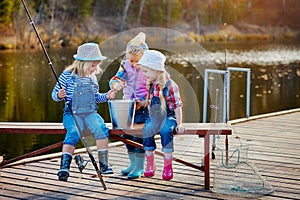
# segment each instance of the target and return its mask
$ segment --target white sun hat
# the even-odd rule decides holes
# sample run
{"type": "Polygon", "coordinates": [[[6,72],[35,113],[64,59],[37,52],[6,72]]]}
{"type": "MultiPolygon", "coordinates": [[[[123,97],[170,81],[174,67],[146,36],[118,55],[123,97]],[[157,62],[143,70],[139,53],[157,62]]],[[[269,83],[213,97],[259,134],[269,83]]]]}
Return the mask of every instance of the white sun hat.
{"type": "Polygon", "coordinates": [[[164,64],[166,60],[166,58],[161,52],[154,50],[148,50],[146,51],[145,51],[142,57],[137,64],[142,65],[149,68],[160,71],[165,71],[164,64]]]}
{"type": "Polygon", "coordinates": [[[108,58],[102,55],[98,44],[94,43],[86,43],[84,44],[83,44],[77,48],[77,54],[73,55],[73,56],[75,60],[84,61],[94,61],[103,60],[108,58]]]}

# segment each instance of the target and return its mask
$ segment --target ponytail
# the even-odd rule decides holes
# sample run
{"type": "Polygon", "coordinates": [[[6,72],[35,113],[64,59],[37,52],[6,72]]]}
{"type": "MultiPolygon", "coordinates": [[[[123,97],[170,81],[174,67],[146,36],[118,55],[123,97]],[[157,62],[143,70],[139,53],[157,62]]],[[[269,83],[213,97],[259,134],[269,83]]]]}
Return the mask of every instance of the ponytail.
{"type": "Polygon", "coordinates": [[[159,96],[161,104],[161,110],[162,112],[166,112],[166,103],[163,92],[164,89],[166,84],[166,76],[165,72],[162,72],[159,76],[159,87],[160,89],[159,96]]]}

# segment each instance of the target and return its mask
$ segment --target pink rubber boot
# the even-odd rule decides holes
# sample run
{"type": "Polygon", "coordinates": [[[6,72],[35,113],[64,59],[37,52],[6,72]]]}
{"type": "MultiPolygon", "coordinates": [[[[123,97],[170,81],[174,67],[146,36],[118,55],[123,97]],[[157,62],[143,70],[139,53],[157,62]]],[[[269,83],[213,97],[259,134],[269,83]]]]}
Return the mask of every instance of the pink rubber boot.
{"type": "Polygon", "coordinates": [[[148,151],[145,153],[146,157],[145,155],[146,159],[146,168],[144,172],[144,177],[153,177],[155,174],[156,167],[154,159],[154,155],[153,152],[149,151],[148,151]]]}
{"type": "Polygon", "coordinates": [[[173,177],[172,161],[172,154],[170,158],[166,158],[166,155],[164,158],[164,168],[162,174],[162,179],[165,180],[171,180],[173,177]]]}

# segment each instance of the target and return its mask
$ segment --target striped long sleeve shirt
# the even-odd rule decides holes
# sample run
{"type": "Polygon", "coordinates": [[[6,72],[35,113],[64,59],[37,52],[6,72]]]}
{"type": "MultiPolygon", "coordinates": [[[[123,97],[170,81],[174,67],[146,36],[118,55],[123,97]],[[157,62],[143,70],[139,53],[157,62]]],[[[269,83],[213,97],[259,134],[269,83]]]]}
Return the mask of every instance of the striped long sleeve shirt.
{"type": "MultiPolygon", "coordinates": [[[[67,93],[66,100],[66,101],[70,102],[72,99],[73,92],[74,90],[74,77],[71,76],[71,72],[69,71],[65,71],[59,76],[58,80],[62,87],[66,89],[66,95],[67,93]]],[[[93,83],[93,87],[95,94],[95,102],[98,103],[103,103],[108,101],[108,99],[106,97],[106,93],[100,93],[99,91],[99,87],[98,83],[93,83]]],[[[58,83],[56,83],[52,91],[52,99],[57,102],[63,100],[65,100],[63,99],[58,98],[57,93],[58,95],[58,91],[60,88],[58,83]]],[[[74,76],[77,77],[77,75],[74,76]]]]}

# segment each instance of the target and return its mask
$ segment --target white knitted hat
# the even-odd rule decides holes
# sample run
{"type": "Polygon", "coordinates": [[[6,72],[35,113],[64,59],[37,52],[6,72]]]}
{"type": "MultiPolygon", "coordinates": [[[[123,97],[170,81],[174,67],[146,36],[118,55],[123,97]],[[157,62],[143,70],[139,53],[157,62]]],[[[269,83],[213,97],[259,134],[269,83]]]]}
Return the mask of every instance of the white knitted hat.
{"type": "Polygon", "coordinates": [[[102,55],[98,44],[94,43],[85,43],[78,47],[77,52],[77,54],[73,55],[73,56],[75,60],[86,61],[94,61],[103,60],[108,58],[102,55]]]}
{"type": "Polygon", "coordinates": [[[164,65],[166,58],[161,52],[154,50],[149,50],[145,51],[142,57],[137,64],[142,65],[149,68],[160,71],[165,71],[164,65]]]}
{"type": "Polygon", "coordinates": [[[133,45],[138,46],[144,50],[144,51],[147,50],[148,50],[148,46],[145,41],[146,41],[146,34],[142,32],[139,33],[139,34],[129,41],[127,45],[127,49],[131,46],[133,45]]]}

